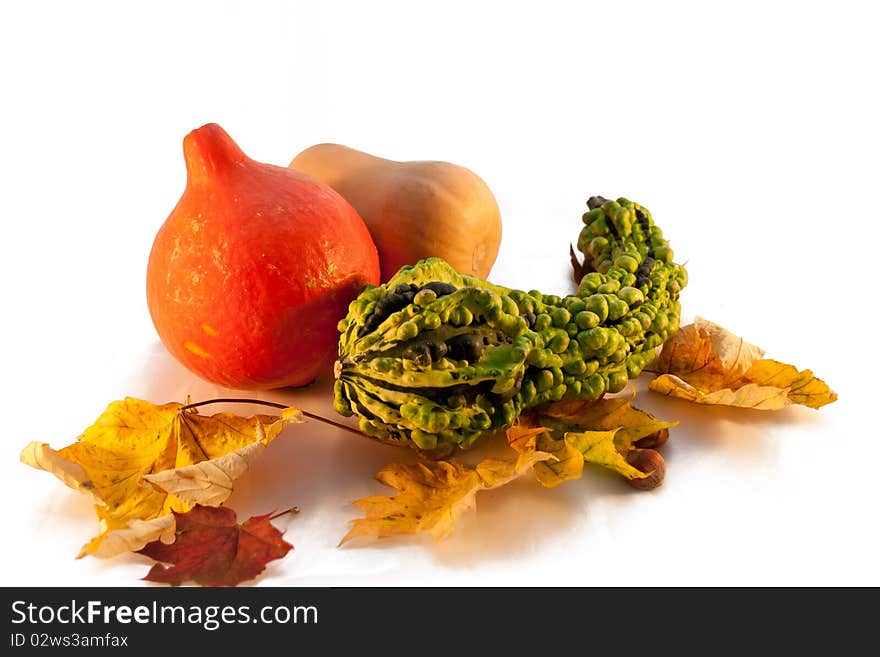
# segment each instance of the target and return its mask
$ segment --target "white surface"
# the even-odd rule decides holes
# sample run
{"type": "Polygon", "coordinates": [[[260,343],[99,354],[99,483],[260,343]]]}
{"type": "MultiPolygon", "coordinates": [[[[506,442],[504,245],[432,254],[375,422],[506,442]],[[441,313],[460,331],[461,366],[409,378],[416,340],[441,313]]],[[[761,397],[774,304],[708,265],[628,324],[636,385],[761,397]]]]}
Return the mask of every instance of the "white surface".
{"type": "MultiPolygon", "coordinates": [[[[878,188],[878,45],[869,3],[577,3],[219,3],[1,3],[0,8],[0,172],[3,442],[0,457],[4,525],[0,553],[0,584],[132,585],[147,572],[147,558],[72,559],[97,528],[89,501],[47,475],[19,464],[18,453],[32,439],[67,445],[113,400],[129,394],[161,402],[232,394],[194,379],[168,356],[155,337],[143,296],[146,261],[153,236],[177,200],[185,182],[180,142],[187,131],[211,120],[223,125],[251,157],[283,165],[308,144],[332,140],[396,159],[447,159],[475,169],[497,194],[504,218],[504,237],[492,280],[527,289],[569,292],[567,252],[588,195],[629,196],[650,208],[690,273],[683,297],[685,319],[702,314],[765,348],[770,356],[812,369],[838,391],[841,400],[819,412],[798,408],[772,413],[698,408],[643,392],[636,403],[664,417],[682,420],[665,452],[668,480],[658,492],[640,493],[602,471],[549,491],[528,480],[484,495],[449,539],[435,546],[428,537],[335,547],[357,513],[350,500],[387,490],[370,478],[381,466],[407,454],[312,423],[287,430],[240,485],[230,503],[242,516],[299,504],[301,515],[281,522],[297,551],[271,566],[258,585],[497,584],[880,584],[876,421],[878,188]]],[[[331,414],[326,388],[262,395],[331,414]]]]}

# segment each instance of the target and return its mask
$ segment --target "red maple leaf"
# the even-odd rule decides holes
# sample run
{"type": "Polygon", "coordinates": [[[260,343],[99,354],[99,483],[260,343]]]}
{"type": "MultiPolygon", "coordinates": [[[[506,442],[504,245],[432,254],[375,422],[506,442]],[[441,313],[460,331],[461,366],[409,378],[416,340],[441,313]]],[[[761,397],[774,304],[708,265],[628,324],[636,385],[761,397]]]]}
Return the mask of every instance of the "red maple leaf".
{"type": "Polygon", "coordinates": [[[283,540],[283,534],[271,524],[272,513],[253,517],[238,525],[235,510],[225,507],[210,507],[198,505],[186,513],[174,512],[176,527],[174,544],[165,544],[158,540],[148,544],[138,552],[161,562],[154,565],[144,579],[149,581],[166,583],[176,586],[188,580],[192,580],[203,586],[235,586],[241,582],[256,577],[270,561],[284,557],[294,546],[283,540]]]}

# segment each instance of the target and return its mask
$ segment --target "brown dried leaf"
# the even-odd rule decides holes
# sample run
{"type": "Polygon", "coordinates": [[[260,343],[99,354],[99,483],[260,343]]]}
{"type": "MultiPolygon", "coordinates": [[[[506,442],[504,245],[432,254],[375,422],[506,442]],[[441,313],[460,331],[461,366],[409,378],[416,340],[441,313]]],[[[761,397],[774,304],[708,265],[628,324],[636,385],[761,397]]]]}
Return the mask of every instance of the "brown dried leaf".
{"type": "Polygon", "coordinates": [[[764,351],[736,336],[720,326],[702,318],[696,317],[693,324],[680,328],[670,340],[665,343],[661,352],[651,369],[658,374],[673,374],[687,379],[696,385],[706,382],[713,384],[720,379],[724,382],[734,380],[744,375],[754,362],[763,357],[764,351]]]}
{"type": "Polygon", "coordinates": [[[89,555],[101,558],[110,558],[126,552],[141,550],[148,543],[159,540],[167,544],[173,542],[175,528],[174,517],[171,513],[148,520],[130,519],[123,527],[106,516],[106,507],[97,506],[96,510],[101,528],[101,533],[82,548],[77,558],[81,558],[89,555]]]}
{"type": "Polygon", "coordinates": [[[253,462],[267,447],[259,438],[258,441],[222,456],[180,468],[166,470],[153,474],[144,475],[143,479],[156,490],[172,495],[190,505],[219,506],[232,494],[235,480],[247,471],[253,462]]]}
{"type": "Polygon", "coordinates": [[[648,385],[655,392],[706,405],[725,405],[763,410],[776,410],[792,404],[799,404],[817,408],[837,400],[837,395],[821,380],[814,376],[810,370],[799,371],[794,366],[763,358],[763,350],[747,343],[723,328],[698,317],[694,324],[682,328],[664,347],[654,369],[661,374],[648,385]]]}

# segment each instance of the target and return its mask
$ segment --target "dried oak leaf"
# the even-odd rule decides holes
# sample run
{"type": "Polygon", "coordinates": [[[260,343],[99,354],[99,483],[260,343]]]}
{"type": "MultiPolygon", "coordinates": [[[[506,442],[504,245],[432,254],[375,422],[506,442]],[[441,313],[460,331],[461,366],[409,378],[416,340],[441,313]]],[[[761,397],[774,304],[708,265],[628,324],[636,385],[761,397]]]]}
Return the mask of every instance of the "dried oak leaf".
{"type": "Polygon", "coordinates": [[[112,556],[126,550],[137,549],[147,542],[168,533],[168,520],[146,523],[132,521],[153,521],[175,511],[186,511],[195,503],[203,501],[219,504],[231,493],[232,482],[264,447],[279,434],[288,421],[301,421],[301,413],[295,409],[285,409],[281,416],[256,415],[247,418],[228,413],[203,416],[195,409],[176,403],[157,405],[131,397],[110,404],[101,416],[73,444],[56,451],[44,443],[31,443],[21,452],[21,460],[28,465],[50,472],[71,488],[90,494],[95,499],[101,533],[83,547],[79,555],[112,556]]]}
{"type": "Polygon", "coordinates": [[[776,410],[792,404],[799,404],[817,408],[837,400],[837,394],[809,370],[800,371],[791,365],[763,358],[764,352],[721,327],[701,318],[696,318],[694,324],[683,327],[665,344],[657,361],[652,369],[660,375],[649,384],[650,389],[656,392],[702,404],[725,405],[763,410],[776,410]]]}
{"type": "Polygon", "coordinates": [[[590,463],[610,469],[629,479],[645,478],[652,473],[639,471],[627,462],[626,455],[638,440],[662,429],[674,426],[678,422],[667,422],[632,406],[631,398],[607,398],[592,402],[570,401],[549,404],[522,416],[516,424],[507,430],[508,443],[519,453],[527,453],[532,449],[555,457],[537,462],[533,466],[538,482],[547,487],[555,487],[567,480],[581,478],[585,464],[590,463]]]}
{"type": "Polygon", "coordinates": [[[203,586],[235,586],[244,581],[252,579],[264,570],[268,562],[283,557],[294,547],[283,539],[283,533],[270,524],[272,514],[252,517],[239,526],[234,510],[224,507],[210,507],[197,505],[187,512],[173,511],[175,525],[174,542],[169,544],[159,541],[150,542],[138,552],[161,562],[152,566],[144,580],[170,584],[176,586],[191,580],[203,586]]]}
{"type": "Polygon", "coordinates": [[[356,537],[369,537],[382,538],[400,534],[412,534],[429,530],[438,542],[452,531],[459,517],[467,511],[475,509],[476,492],[502,486],[526,473],[536,462],[553,457],[533,449],[517,455],[516,459],[485,459],[474,468],[452,461],[421,462],[413,464],[389,464],[376,475],[377,480],[399,491],[395,497],[380,495],[363,498],[354,502],[364,512],[366,517],[354,520],[351,529],[339,543],[344,543],[356,537]]]}

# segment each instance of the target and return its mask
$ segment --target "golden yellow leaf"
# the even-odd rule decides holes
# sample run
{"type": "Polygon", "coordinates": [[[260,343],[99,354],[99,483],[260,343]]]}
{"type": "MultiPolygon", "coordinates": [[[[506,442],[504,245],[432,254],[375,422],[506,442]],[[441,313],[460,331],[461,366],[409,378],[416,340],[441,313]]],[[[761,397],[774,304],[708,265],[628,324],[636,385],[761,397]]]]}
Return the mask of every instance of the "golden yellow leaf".
{"type": "Polygon", "coordinates": [[[515,450],[523,452],[531,448],[551,455],[555,458],[536,463],[534,467],[538,481],[544,486],[553,487],[567,480],[581,478],[585,463],[592,463],[615,471],[629,479],[646,478],[650,473],[641,472],[627,462],[626,456],[633,448],[635,442],[660,430],[674,426],[678,423],[662,420],[645,411],[632,406],[632,398],[617,397],[588,402],[582,401],[566,401],[548,404],[520,418],[519,422],[507,431],[508,441],[515,450]],[[524,444],[522,436],[530,436],[531,444],[524,444]]]}
{"type": "Polygon", "coordinates": [[[389,464],[376,475],[377,480],[399,491],[395,497],[380,495],[364,498],[354,502],[365,514],[364,518],[354,520],[351,529],[341,540],[340,544],[361,536],[378,538],[429,531],[439,541],[450,533],[458,519],[464,512],[475,509],[476,492],[502,486],[519,477],[530,469],[533,464],[551,456],[534,450],[518,454],[516,459],[485,459],[473,468],[453,461],[422,462],[411,464],[389,464]]]}
{"type": "Polygon", "coordinates": [[[548,433],[548,429],[541,426],[532,426],[528,421],[530,416],[522,416],[506,433],[509,446],[519,453],[537,452],[537,438],[542,435],[548,433]]]}
{"type": "MultiPolygon", "coordinates": [[[[260,440],[228,454],[192,465],[142,476],[144,480],[156,490],[169,494],[189,505],[219,506],[232,494],[235,480],[242,475],[267,446],[260,440]]],[[[105,507],[96,507],[100,519],[103,532],[83,547],[78,557],[90,555],[105,558],[115,556],[124,552],[141,550],[147,543],[169,536],[173,541],[174,517],[171,513],[148,520],[130,519],[124,525],[106,516],[105,507]]],[[[258,425],[258,432],[262,432],[262,425],[258,425]]]]}
{"type": "MultiPolygon", "coordinates": [[[[161,471],[157,473],[144,475],[143,479],[157,491],[172,495],[190,506],[197,504],[208,506],[219,506],[231,495],[235,480],[243,474],[257,457],[267,448],[262,439],[222,456],[183,467],[161,471]]],[[[257,429],[262,432],[261,424],[257,429]]]]}
{"type": "Polygon", "coordinates": [[[814,376],[810,370],[799,371],[794,366],[762,357],[764,352],[711,322],[698,318],[694,324],[682,328],[664,347],[654,369],[660,374],[648,386],[656,392],[702,404],[715,404],[766,410],[776,410],[792,404],[799,404],[817,408],[837,400],[837,395],[821,380],[814,376]]]}
{"type": "Polygon", "coordinates": [[[169,470],[181,470],[189,466],[219,458],[255,443],[266,445],[277,436],[288,421],[299,421],[301,417],[296,409],[287,409],[281,417],[260,415],[245,418],[228,413],[202,417],[195,409],[174,402],[159,406],[137,399],[128,398],[110,404],[101,416],[73,444],[56,451],[44,443],[32,443],[21,452],[21,460],[28,465],[50,472],[71,488],[90,494],[98,503],[102,534],[84,547],[83,553],[102,554],[101,543],[107,532],[128,528],[130,520],[149,520],[168,514],[173,510],[187,511],[193,504],[178,496],[145,484],[143,477],[169,470]]]}
{"type": "Polygon", "coordinates": [[[553,403],[540,407],[537,411],[537,418],[532,421],[558,431],[615,431],[614,442],[622,452],[630,451],[634,442],[662,429],[676,426],[678,421],[667,422],[631,405],[634,395],[628,398],[624,397],[605,398],[595,401],[568,401],[553,403]]]}
{"type": "Polygon", "coordinates": [[[584,463],[584,455],[565,438],[557,441],[551,437],[548,430],[538,438],[537,445],[543,452],[551,454],[554,458],[538,462],[533,465],[536,478],[541,485],[550,488],[557,486],[567,480],[579,478],[582,474],[584,463]]]}
{"type": "MultiPolygon", "coordinates": [[[[643,473],[629,464],[616,441],[618,431],[611,430],[603,431],[566,432],[565,441],[569,443],[582,454],[585,462],[599,465],[617,472],[629,479],[637,479],[646,477],[651,473],[643,473]]],[[[630,451],[628,447],[624,452],[630,451]]]]}
{"type": "MultiPolygon", "coordinates": [[[[556,438],[549,427],[541,427],[531,428],[519,423],[507,430],[509,444],[518,452],[526,454],[530,451],[536,451],[550,455],[554,458],[541,460],[533,465],[537,480],[546,487],[554,487],[568,480],[577,479],[582,476],[585,463],[592,463],[615,471],[630,479],[644,478],[650,474],[639,471],[626,461],[625,454],[632,446],[625,447],[622,452],[615,439],[619,430],[575,431],[565,431],[560,438],[556,438]],[[521,439],[522,434],[534,436],[532,441],[526,442],[521,439]]],[[[532,418],[526,418],[525,423],[535,420],[532,418]]]]}

